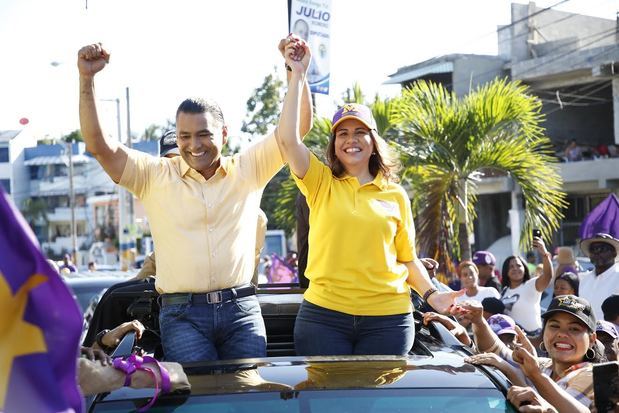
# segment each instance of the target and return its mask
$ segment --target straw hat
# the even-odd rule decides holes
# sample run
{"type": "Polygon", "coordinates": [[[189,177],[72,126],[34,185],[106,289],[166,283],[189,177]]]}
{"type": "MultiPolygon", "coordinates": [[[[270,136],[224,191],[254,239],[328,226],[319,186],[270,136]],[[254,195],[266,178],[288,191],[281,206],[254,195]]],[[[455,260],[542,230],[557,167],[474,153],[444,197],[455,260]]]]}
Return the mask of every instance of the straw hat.
{"type": "Polygon", "coordinates": [[[556,260],[557,258],[557,263],[561,265],[567,265],[574,264],[575,262],[575,257],[572,248],[568,247],[559,247],[558,250],[556,260]]]}
{"type": "Polygon", "coordinates": [[[608,234],[598,233],[591,238],[582,240],[580,243],[581,250],[589,256],[589,248],[592,243],[597,242],[603,242],[608,244],[614,247],[615,251],[619,254],[619,240],[608,234]]]}

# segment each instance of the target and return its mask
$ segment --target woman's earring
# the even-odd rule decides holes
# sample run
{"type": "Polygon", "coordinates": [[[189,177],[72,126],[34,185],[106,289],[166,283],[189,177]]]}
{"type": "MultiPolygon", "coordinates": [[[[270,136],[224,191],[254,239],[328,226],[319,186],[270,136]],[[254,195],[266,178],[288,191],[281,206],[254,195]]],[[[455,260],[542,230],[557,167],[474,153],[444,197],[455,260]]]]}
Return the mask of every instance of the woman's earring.
{"type": "Polygon", "coordinates": [[[538,346],[539,350],[544,353],[546,353],[546,350],[543,342],[539,342],[541,343],[538,346]]]}
{"type": "Polygon", "coordinates": [[[585,359],[590,360],[594,360],[596,354],[594,349],[591,346],[587,351],[585,355],[585,359]]]}

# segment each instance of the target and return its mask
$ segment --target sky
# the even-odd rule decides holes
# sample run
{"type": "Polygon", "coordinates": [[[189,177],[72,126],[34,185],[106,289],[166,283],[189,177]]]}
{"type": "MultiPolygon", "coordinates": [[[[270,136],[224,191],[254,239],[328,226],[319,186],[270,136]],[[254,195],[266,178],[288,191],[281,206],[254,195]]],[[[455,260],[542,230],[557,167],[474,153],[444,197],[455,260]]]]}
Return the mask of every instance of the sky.
{"type": "MultiPolygon", "coordinates": [[[[111,62],[96,78],[96,89],[104,130],[115,137],[117,128],[115,99],[120,99],[122,136],[126,136],[126,87],[130,95],[130,123],[132,134],[139,135],[150,124],[164,125],[173,118],[178,104],[188,96],[201,96],[216,100],[221,106],[232,136],[238,136],[246,113],[246,101],[267,75],[275,70],[284,79],[283,60],[277,50],[278,41],[288,33],[287,0],[1,0],[0,8],[0,130],[19,129],[21,117],[29,120],[27,127],[38,137],[56,138],[79,128],[77,52],[81,46],[100,41],[111,53],[111,62]]],[[[398,92],[398,86],[382,85],[398,68],[450,53],[497,54],[496,26],[510,23],[510,0],[384,0],[378,1],[332,0],[331,37],[331,93],[317,97],[317,112],[330,117],[346,88],[358,81],[366,95],[392,96],[398,92]]],[[[619,7],[619,0],[569,0],[555,9],[613,19],[619,7]]],[[[560,0],[536,1],[538,8],[556,4],[560,0]]]]}

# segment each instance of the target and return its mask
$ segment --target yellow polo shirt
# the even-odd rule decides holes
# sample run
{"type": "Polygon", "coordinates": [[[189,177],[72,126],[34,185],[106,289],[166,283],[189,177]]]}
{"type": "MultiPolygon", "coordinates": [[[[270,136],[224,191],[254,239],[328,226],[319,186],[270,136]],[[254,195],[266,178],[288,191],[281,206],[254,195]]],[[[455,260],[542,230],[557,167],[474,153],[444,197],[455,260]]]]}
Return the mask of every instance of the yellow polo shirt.
{"type": "Polygon", "coordinates": [[[264,187],[284,164],[275,139],[273,134],[232,157],[222,157],[220,167],[208,181],[198,172],[190,168],[180,156],[171,159],[155,157],[131,149],[120,183],[140,199],[145,208],[157,253],[157,269],[156,288],[161,293],[190,292],[206,292],[250,283],[254,269],[257,217],[264,187]]]}
{"type": "Polygon", "coordinates": [[[408,196],[400,185],[389,182],[380,174],[371,182],[361,186],[355,177],[335,178],[328,167],[311,154],[309,169],[303,179],[294,178],[300,190],[306,197],[310,211],[309,254],[306,275],[311,282],[304,298],[315,305],[352,315],[386,315],[403,314],[411,311],[410,289],[406,281],[409,272],[404,264],[416,258],[414,225],[408,196]]]}

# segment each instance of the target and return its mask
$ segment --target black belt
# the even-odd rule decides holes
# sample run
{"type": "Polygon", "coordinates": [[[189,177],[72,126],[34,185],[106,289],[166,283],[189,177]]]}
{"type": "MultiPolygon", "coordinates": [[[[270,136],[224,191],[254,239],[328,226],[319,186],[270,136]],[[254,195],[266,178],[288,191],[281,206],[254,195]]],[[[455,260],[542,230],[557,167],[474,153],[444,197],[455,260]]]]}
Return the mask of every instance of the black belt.
{"type": "Polygon", "coordinates": [[[165,294],[161,295],[161,305],[168,305],[192,303],[193,304],[216,304],[233,300],[239,298],[250,296],[256,294],[256,287],[253,285],[242,287],[232,288],[215,291],[204,293],[179,293],[165,294]]]}

